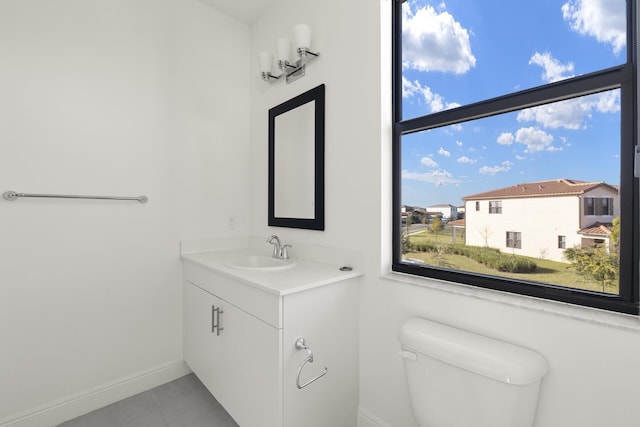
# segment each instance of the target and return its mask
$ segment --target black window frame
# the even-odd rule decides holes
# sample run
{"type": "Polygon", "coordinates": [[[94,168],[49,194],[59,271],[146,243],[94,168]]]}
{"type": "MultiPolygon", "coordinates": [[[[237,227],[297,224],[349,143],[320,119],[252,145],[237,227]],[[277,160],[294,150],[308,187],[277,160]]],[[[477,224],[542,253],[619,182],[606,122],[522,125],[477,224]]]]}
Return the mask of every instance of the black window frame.
{"type": "Polygon", "coordinates": [[[408,119],[402,119],[402,4],[406,0],[392,0],[391,4],[392,10],[392,155],[392,201],[393,205],[392,226],[392,271],[442,280],[485,288],[629,314],[639,314],[639,281],[638,255],[640,251],[638,198],[639,190],[638,180],[634,176],[634,155],[638,131],[637,118],[640,98],[637,81],[637,0],[627,0],[627,61],[623,64],[567,79],[465,105],[455,108],[408,119]],[[402,237],[400,208],[401,204],[401,179],[402,136],[413,133],[466,122],[535,106],[605,91],[612,89],[620,89],[621,106],[620,165],[621,170],[620,187],[622,196],[620,202],[620,236],[620,273],[619,294],[613,295],[547,284],[448,269],[435,266],[427,266],[402,261],[401,243],[402,237]]]}

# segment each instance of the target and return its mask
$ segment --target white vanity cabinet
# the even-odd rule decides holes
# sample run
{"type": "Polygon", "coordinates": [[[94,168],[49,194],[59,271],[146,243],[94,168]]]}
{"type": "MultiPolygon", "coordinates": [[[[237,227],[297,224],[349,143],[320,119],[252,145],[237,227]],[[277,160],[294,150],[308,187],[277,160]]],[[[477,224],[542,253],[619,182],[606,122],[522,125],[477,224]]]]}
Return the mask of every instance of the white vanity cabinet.
{"type": "Polygon", "coordinates": [[[293,271],[236,273],[224,267],[215,254],[209,257],[196,255],[184,257],[184,358],[187,364],[241,427],[352,427],[356,425],[358,397],[357,332],[358,274],[345,274],[322,264],[319,271],[312,263],[301,262],[293,271]],[[313,353],[314,362],[305,364],[298,377],[298,370],[309,354],[295,347],[297,338],[303,338],[313,353]],[[326,366],[328,373],[302,389],[297,387],[320,375],[326,366]],[[300,274],[300,269],[309,269],[310,274],[300,274]]]}
{"type": "Polygon", "coordinates": [[[248,425],[279,426],[281,400],[273,390],[280,382],[277,369],[280,338],[280,331],[191,283],[186,283],[184,290],[184,347],[185,361],[218,400],[234,417],[241,426],[248,425]],[[243,404],[250,403],[249,410],[243,404]]]}

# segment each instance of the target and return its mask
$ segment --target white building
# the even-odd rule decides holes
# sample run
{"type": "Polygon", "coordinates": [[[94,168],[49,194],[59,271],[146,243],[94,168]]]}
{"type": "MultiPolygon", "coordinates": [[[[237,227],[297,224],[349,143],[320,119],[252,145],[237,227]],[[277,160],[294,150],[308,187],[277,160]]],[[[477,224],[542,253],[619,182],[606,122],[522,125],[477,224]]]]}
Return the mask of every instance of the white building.
{"type": "Polygon", "coordinates": [[[428,206],[426,211],[433,212],[440,212],[443,218],[449,220],[454,220],[458,218],[457,207],[450,204],[438,204],[436,205],[428,206]]]}
{"type": "Polygon", "coordinates": [[[612,220],[619,215],[619,192],[617,187],[601,182],[588,182],[563,179],[547,181],[525,183],[464,197],[466,212],[466,245],[497,247],[503,251],[528,256],[566,262],[563,256],[564,249],[576,246],[590,246],[596,244],[604,244],[608,246],[612,220]]]}

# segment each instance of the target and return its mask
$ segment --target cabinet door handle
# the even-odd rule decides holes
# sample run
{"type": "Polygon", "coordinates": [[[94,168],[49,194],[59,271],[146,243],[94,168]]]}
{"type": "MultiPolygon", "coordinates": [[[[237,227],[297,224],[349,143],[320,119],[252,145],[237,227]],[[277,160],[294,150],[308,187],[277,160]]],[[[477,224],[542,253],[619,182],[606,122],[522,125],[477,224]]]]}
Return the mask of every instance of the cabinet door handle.
{"type": "Polygon", "coordinates": [[[216,329],[218,325],[216,323],[216,317],[217,309],[214,304],[213,306],[212,304],[211,309],[212,309],[211,314],[211,332],[214,333],[216,332],[216,329]]]}
{"type": "Polygon", "coordinates": [[[215,305],[212,305],[211,321],[212,327],[211,332],[219,336],[224,329],[221,325],[221,316],[224,312],[220,306],[216,307],[215,305]]]}
{"type": "Polygon", "coordinates": [[[224,312],[221,307],[218,307],[214,310],[216,310],[216,326],[217,330],[216,335],[219,336],[220,334],[224,329],[225,328],[221,327],[221,317],[224,312]]]}

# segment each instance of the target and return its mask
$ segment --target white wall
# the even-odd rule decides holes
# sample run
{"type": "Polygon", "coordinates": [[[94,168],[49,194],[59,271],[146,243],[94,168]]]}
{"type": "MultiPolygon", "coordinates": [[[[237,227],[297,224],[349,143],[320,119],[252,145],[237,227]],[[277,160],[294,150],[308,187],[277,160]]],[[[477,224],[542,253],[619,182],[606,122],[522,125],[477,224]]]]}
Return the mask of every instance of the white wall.
{"type": "Polygon", "coordinates": [[[560,262],[568,262],[563,256],[564,249],[558,248],[558,235],[566,235],[566,248],[571,248],[580,244],[582,236],[577,233],[580,228],[581,199],[576,195],[566,196],[494,199],[501,202],[501,214],[489,213],[489,200],[480,200],[480,211],[475,211],[476,201],[472,200],[467,202],[469,208],[466,214],[466,244],[474,246],[487,246],[499,249],[504,252],[533,257],[548,259],[560,262]],[[507,248],[506,243],[506,232],[521,232],[521,248],[507,248]]]}
{"type": "Polygon", "coordinates": [[[249,116],[249,28],[194,0],[1,0],[0,9],[0,192],[13,189],[19,192],[112,195],[148,195],[149,203],[42,199],[0,200],[0,424],[23,420],[27,426],[31,414],[76,399],[146,374],[145,379],[169,368],[175,374],[186,370],[181,361],[181,269],[179,240],[246,234],[248,229],[249,116]],[[235,230],[227,229],[229,217],[235,216],[235,230]]]}
{"type": "Polygon", "coordinates": [[[285,241],[297,241],[357,249],[365,253],[367,260],[360,301],[360,384],[361,426],[417,427],[411,413],[397,337],[401,323],[409,316],[423,316],[536,349],[546,357],[551,369],[543,384],[537,427],[602,426],[630,427],[638,425],[636,389],[640,379],[640,338],[637,319],[613,315],[609,320],[627,326],[617,327],[579,319],[586,316],[603,320],[596,310],[573,309],[561,304],[531,304],[527,298],[511,298],[506,304],[497,293],[468,291],[461,287],[429,281],[417,281],[425,286],[401,283],[380,276],[390,263],[390,200],[389,83],[388,16],[381,15],[380,6],[387,13],[391,0],[316,1],[308,0],[282,0],[253,26],[251,40],[253,64],[251,142],[252,179],[251,184],[251,235],[266,236],[277,232],[285,241]],[[326,153],[326,230],[322,232],[267,227],[267,109],[320,83],[325,83],[327,92],[326,153]],[[310,23],[314,29],[314,44],[323,56],[310,66],[306,77],[290,85],[279,83],[268,86],[259,81],[255,57],[282,35],[291,36],[291,27],[298,22],[310,23]]]}

